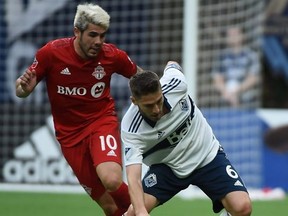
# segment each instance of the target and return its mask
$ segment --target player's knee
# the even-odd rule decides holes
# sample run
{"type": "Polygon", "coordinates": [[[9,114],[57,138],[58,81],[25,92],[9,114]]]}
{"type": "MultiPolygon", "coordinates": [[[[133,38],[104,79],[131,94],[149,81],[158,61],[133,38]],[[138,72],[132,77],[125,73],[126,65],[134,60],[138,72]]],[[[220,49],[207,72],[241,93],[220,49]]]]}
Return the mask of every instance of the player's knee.
{"type": "Polygon", "coordinates": [[[250,201],[249,200],[245,200],[243,201],[236,206],[235,205],[235,209],[234,207],[235,214],[231,214],[233,215],[242,216],[250,216],[252,212],[252,206],[250,201]]]}
{"type": "Polygon", "coordinates": [[[112,175],[114,174],[111,175],[103,180],[102,181],[103,184],[107,191],[112,192],[116,191],[121,185],[122,183],[122,179],[121,175],[120,177],[116,175],[112,175]]]}
{"type": "Polygon", "coordinates": [[[242,204],[242,210],[241,208],[242,214],[244,216],[250,216],[252,212],[252,206],[250,201],[246,201],[248,202],[244,202],[243,206],[242,204]]]}

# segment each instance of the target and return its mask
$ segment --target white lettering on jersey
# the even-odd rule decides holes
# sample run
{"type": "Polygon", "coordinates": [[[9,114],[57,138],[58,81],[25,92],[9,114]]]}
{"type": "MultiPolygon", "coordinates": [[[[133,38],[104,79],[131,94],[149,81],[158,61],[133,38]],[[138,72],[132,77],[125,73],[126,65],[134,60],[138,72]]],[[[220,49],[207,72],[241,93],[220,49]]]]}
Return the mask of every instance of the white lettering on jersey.
{"type": "Polygon", "coordinates": [[[84,87],[74,87],[70,88],[70,87],[57,86],[57,92],[58,94],[69,95],[79,95],[81,96],[86,95],[87,91],[84,87]]]}
{"type": "MultiPolygon", "coordinates": [[[[73,95],[82,96],[87,95],[88,90],[86,88],[82,87],[69,87],[61,86],[57,85],[57,93],[63,95],[73,95]]],[[[92,97],[97,98],[99,98],[103,93],[105,88],[105,84],[104,82],[100,82],[93,85],[90,91],[92,97]]]]}
{"type": "Polygon", "coordinates": [[[178,144],[187,133],[189,128],[190,127],[192,123],[192,119],[190,115],[188,118],[182,126],[175,131],[170,135],[167,137],[168,143],[169,141],[170,145],[174,145],[178,144]]]}

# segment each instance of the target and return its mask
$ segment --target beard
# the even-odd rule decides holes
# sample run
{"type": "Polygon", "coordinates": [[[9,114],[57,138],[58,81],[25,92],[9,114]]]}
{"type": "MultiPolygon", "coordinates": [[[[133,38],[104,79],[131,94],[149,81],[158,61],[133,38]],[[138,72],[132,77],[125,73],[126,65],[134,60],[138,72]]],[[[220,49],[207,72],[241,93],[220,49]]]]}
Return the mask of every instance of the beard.
{"type": "Polygon", "coordinates": [[[92,48],[87,45],[83,42],[82,35],[81,36],[79,42],[79,47],[84,55],[85,57],[85,59],[93,59],[97,57],[101,49],[102,45],[98,45],[94,48],[92,48]]]}

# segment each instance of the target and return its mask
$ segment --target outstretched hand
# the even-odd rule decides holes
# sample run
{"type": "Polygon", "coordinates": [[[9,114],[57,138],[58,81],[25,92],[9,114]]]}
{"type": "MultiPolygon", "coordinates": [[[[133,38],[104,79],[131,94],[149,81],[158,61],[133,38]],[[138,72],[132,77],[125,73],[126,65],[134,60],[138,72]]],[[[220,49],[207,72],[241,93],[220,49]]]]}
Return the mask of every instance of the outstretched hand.
{"type": "Polygon", "coordinates": [[[32,70],[27,69],[22,76],[19,77],[16,82],[16,95],[19,97],[27,97],[33,90],[37,84],[37,79],[35,70],[30,71],[32,70]]]}
{"type": "Polygon", "coordinates": [[[21,77],[20,75],[20,84],[22,88],[25,92],[32,92],[37,83],[36,74],[35,70],[30,71],[28,68],[21,77]]]}

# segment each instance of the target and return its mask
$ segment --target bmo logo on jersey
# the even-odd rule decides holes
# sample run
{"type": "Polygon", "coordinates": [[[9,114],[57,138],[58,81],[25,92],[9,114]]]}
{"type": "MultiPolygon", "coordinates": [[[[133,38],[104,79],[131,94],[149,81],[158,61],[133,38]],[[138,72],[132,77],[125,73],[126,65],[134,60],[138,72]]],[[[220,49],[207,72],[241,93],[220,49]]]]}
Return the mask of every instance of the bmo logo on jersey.
{"type": "Polygon", "coordinates": [[[69,87],[61,86],[57,85],[57,93],[60,94],[65,95],[69,95],[74,96],[72,95],[79,96],[84,96],[88,94],[92,94],[90,95],[95,98],[99,98],[103,93],[105,88],[105,83],[103,82],[99,82],[95,84],[90,88],[92,89],[87,89],[84,87],[69,87]]]}

